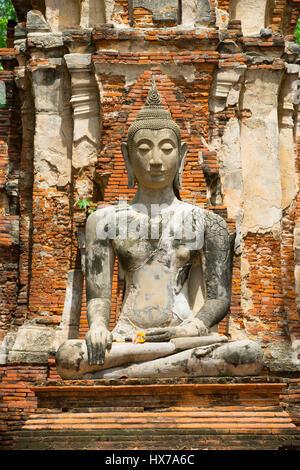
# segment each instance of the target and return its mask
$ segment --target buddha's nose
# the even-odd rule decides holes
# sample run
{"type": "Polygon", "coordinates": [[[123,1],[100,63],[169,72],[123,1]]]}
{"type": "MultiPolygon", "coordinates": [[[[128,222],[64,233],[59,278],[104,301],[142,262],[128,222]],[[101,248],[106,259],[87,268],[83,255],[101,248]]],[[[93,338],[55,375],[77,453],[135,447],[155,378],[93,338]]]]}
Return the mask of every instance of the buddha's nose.
{"type": "Polygon", "coordinates": [[[150,162],[149,161],[151,167],[161,167],[162,165],[162,161],[160,155],[158,151],[153,150],[152,153],[151,157],[150,162]]]}

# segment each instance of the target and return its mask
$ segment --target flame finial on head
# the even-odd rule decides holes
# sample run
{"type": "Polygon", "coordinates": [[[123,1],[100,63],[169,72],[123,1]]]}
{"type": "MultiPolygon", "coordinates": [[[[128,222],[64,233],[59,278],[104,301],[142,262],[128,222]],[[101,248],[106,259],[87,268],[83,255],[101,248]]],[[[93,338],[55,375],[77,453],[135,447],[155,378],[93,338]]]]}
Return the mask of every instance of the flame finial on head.
{"type": "Polygon", "coordinates": [[[162,103],[161,98],[158,92],[154,76],[152,78],[152,85],[148,93],[145,105],[140,111],[136,119],[138,121],[142,120],[153,119],[160,120],[158,119],[167,120],[172,120],[170,112],[163,107],[162,103]]]}
{"type": "Polygon", "coordinates": [[[152,85],[149,91],[146,102],[146,106],[155,107],[162,107],[162,104],[160,96],[157,89],[154,75],[153,74],[152,81],[152,85]]]}

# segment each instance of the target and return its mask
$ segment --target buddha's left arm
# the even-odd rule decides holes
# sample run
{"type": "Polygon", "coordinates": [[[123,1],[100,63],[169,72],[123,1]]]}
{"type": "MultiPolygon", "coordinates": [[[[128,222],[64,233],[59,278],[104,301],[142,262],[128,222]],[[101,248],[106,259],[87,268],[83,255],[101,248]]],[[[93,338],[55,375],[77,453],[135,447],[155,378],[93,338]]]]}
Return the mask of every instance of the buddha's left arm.
{"type": "Polygon", "coordinates": [[[231,287],[231,271],[232,267],[231,258],[230,239],[228,229],[225,221],[220,216],[206,211],[205,217],[204,246],[203,248],[205,259],[206,296],[205,303],[196,316],[203,322],[205,326],[209,328],[219,323],[225,317],[229,310],[230,305],[231,287]]]}

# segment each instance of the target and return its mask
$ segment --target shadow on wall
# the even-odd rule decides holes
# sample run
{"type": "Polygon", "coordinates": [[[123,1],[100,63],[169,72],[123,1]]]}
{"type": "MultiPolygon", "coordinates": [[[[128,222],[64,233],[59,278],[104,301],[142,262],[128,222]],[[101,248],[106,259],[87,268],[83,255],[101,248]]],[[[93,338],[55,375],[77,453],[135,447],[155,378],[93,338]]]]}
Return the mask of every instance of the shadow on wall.
{"type": "Polygon", "coordinates": [[[230,0],[230,4],[229,8],[230,14],[230,18],[233,20],[241,20],[242,30],[244,36],[253,35],[259,34],[261,29],[266,27],[269,25],[270,17],[269,13],[272,9],[273,4],[275,0],[230,0]]]}
{"type": "Polygon", "coordinates": [[[27,13],[31,10],[35,10],[40,11],[45,17],[45,0],[11,0],[12,5],[13,4],[19,23],[26,22],[27,13]]]}

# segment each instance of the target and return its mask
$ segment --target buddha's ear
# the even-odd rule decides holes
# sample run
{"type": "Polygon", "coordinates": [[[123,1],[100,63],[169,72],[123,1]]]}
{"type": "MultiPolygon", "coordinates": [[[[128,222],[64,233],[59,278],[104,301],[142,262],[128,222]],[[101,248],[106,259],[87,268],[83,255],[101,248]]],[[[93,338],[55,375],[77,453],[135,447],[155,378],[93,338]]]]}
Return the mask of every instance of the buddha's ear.
{"type": "Polygon", "coordinates": [[[134,187],[136,183],[136,179],[133,172],[129,157],[128,146],[124,141],[122,144],[121,142],[121,148],[127,171],[128,177],[128,188],[130,189],[134,188],[134,187]]]}
{"type": "Polygon", "coordinates": [[[186,143],[182,143],[179,156],[179,166],[175,179],[174,183],[176,188],[178,189],[182,189],[182,174],[185,163],[187,152],[187,145],[186,143]]]}

